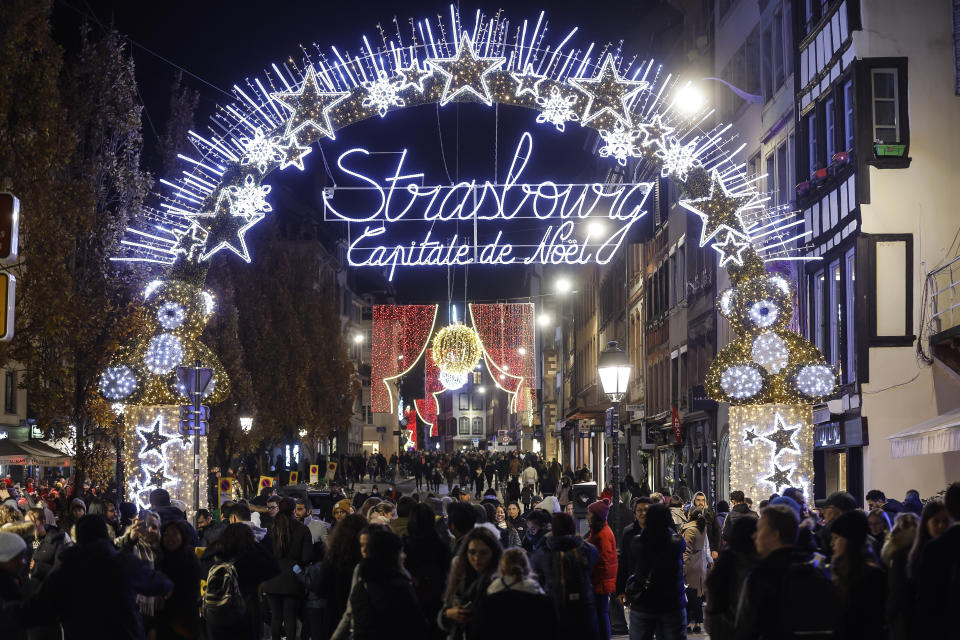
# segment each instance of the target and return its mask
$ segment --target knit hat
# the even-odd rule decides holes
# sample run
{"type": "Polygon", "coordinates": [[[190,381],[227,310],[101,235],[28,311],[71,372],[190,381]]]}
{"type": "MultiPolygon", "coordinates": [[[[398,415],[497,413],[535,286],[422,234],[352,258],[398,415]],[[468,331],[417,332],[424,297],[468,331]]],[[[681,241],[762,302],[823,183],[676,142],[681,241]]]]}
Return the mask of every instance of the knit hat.
{"type": "Polygon", "coordinates": [[[335,503],[334,509],[339,509],[347,513],[350,513],[352,506],[351,502],[345,498],[335,503]]]}
{"type": "Polygon", "coordinates": [[[186,504],[184,501],[177,499],[172,499],[170,505],[173,507],[186,514],[187,510],[186,504]]]}
{"type": "Polygon", "coordinates": [[[794,511],[798,518],[802,519],[803,517],[802,511],[800,505],[793,499],[786,496],[779,496],[769,502],[769,506],[780,505],[785,505],[794,511]]]}
{"type": "Polygon", "coordinates": [[[587,509],[596,517],[602,521],[606,521],[610,510],[610,499],[604,498],[588,505],[587,509]]]}
{"type": "Polygon", "coordinates": [[[546,511],[549,513],[557,513],[561,512],[559,501],[555,496],[547,496],[544,500],[539,503],[536,508],[542,510],[546,511]]]}
{"type": "Polygon", "coordinates": [[[6,562],[18,555],[26,551],[26,544],[23,538],[19,535],[6,531],[0,531],[0,562],[6,562]]]}
{"type": "Polygon", "coordinates": [[[86,505],[82,499],[78,498],[73,498],[75,499],[71,500],[70,507],[71,511],[74,508],[78,507],[83,508],[86,512],[86,505]]]}
{"type": "Polygon", "coordinates": [[[830,530],[832,534],[835,534],[846,539],[850,545],[857,547],[862,546],[866,539],[868,531],[868,519],[865,513],[859,510],[853,510],[843,514],[832,521],[830,530]]]}

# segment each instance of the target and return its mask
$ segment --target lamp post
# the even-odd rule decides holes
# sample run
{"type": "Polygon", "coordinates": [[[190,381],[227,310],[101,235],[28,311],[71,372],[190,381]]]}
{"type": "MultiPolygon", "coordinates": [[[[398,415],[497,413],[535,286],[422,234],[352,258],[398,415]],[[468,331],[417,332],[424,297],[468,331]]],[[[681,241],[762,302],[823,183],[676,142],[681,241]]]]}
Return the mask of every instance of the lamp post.
{"type": "Polygon", "coordinates": [[[632,372],[632,367],[628,355],[620,349],[617,341],[609,341],[606,349],[602,351],[598,359],[598,373],[603,391],[609,398],[613,404],[612,444],[613,450],[611,469],[613,489],[613,501],[612,508],[614,533],[616,537],[619,532],[620,472],[619,439],[619,403],[627,392],[629,380],[632,372]]]}

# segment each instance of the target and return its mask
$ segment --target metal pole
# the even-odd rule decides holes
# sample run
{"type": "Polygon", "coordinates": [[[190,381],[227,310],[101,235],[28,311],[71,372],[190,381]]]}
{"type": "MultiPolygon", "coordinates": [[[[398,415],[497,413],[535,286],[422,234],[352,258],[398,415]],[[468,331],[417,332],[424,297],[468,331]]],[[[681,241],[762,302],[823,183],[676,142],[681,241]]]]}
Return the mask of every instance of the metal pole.
{"type": "Polygon", "coordinates": [[[612,479],[612,501],[613,529],[616,541],[618,540],[620,532],[619,525],[620,483],[620,466],[619,443],[619,401],[614,403],[613,410],[612,440],[613,452],[611,469],[612,479]]]}
{"type": "Polygon", "coordinates": [[[198,359],[195,366],[195,381],[193,414],[194,424],[193,434],[194,454],[194,515],[200,507],[199,497],[200,495],[200,443],[199,445],[201,401],[202,391],[200,384],[200,375],[201,363],[198,359]]]}

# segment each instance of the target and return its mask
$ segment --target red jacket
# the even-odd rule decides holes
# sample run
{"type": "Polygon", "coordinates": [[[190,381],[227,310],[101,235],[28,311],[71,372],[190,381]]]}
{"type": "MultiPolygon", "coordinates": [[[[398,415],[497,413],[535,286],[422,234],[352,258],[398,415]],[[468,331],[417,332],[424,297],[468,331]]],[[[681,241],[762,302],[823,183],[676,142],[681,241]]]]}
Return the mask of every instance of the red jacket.
{"type": "Polygon", "coordinates": [[[596,547],[599,552],[599,559],[592,570],[591,579],[594,586],[594,594],[610,594],[616,592],[616,583],[618,564],[615,537],[610,527],[605,524],[599,532],[591,531],[586,540],[596,547]]]}

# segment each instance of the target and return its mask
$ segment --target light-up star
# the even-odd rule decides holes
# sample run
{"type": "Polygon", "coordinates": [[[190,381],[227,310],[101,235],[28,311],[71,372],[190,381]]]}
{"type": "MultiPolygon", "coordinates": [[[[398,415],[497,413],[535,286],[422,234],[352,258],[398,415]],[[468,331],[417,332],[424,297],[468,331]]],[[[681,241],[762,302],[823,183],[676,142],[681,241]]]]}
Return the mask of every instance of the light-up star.
{"type": "Polygon", "coordinates": [[[505,57],[478,57],[474,50],[473,43],[468,34],[464,32],[454,58],[428,58],[427,62],[430,67],[446,77],[440,104],[444,105],[462,93],[472,94],[489,106],[492,102],[486,76],[504,65],[505,57]]]}
{"type": "Polygon", "coordinates": [[[170,479],[164,474],[164,466],[162,465],[151,471],[145,468],[145,470],[148,479],[147,486],[154,486],[160,488],[165,484],[169,483],[170,479]]]}
{"type": "Polygon", "coordinates": [[[775,485],[777,494],[778,492],[779,494],[781,486],[790,485],[789,475],[793,472],[793,468],[781,469],[776,465],[774,465],[774,473],[770,476],[763,479],[775,485]]]}
{"type": "Polygon", "coordinates": [[[335,135],[329,115],[329,111],[348,96],[350,92],[330,92],[321,90],[314,67],[308,68],[302,84],[298,91],[272,93],[272,98],[293,112],[286,122],[286,129],[283,137],[288,137],[306,127],[315,129],[325,136],[334,139],[335,135]]]}
{"type": "Polygon", "coordinates": [[[682,144],[675,138],[671,137],[666,144],[658,143],[659,149],[654,153],[662,163],[661,172],[662,177],[674,177],[681,181],[686,181],[689,170],[700,163],[697,157],[697,137],[687,144],[682,144]]]}
{"type": "Polygon", "coordinates": [[[799,446],[792,440],[801,427],[801,424],[797,424],[788,428],[783,417],[779,414],[775,415],[774,431],[768,434],[761,436],[775,444],[775,456],[779,455],[782,450],[786,449],[799,452],[799,446]]]}
{"type": "Polygon", "coordinates": [[[183,255],[188,261],[193,261],[197,255],[201,252],[206,243],[207,235],[207,231],[199,224],[193,220],[190,225],[185,229],[171,229],[170,233],[174,235],[177,239],[172,251],[177,254],[183,255]]]}
{"type": "Polygon", "coordinates": [[[727,230],[724,242],[715,242],[711,247],[720,254],[720,267],[725,267],[728,263],[733,262],[739,266],[743,265],[742,253],[751,246],[750,242],[746,240],[739,241],[737,237],[743,237],[742,234],[736,234],[727,230]]]}
{"type": "Polygon", "coordinates": [[[629,112],[629,103],[636,94],[647,87],[648,83],[644,81],[627,80],[620,77],[615,64],[613,55],[608,53],[597,75],[589,79],[577,78],[568,81],[588,95],[588,100],[580,121],[585,125],[592,120],[607,112],[613,116],[620,122],[628,126],[633,125],[629,112]]]}
{"type": "Polygon", "coordinates": [[[424,83],[434,74],[432,69],[426,70],[421,68],[418,60],[413,60],[412,64],[407,67],[396,68],[396,72],[402,79],[398,89],[401,91],[410,87],[414,87],[420,94],[424,93],[425,89],[424,83]]]}
{"type": "Polygon", "coordinates": [[[517,84],[515,91],[515,97],[519,97],[528,92],[535,99],[539,97],[539,84],[547,77],[535,74],[532,64],[527,64],[522,73],[514,72],[509,73],[511,77],[517,84]]]}
{"type": "Polygon", "coordinates": [[[761,436],[754,430],[747,430],[745,433],[745,441],[749,444],[753,444],[754,440],[761,436]]]}
{"type": "Polygon", "coordinates": [[[233,252],[247,263],[252,262],[245,240],[245,234],[254,226],[264,218],[265,214],[261,213],[248,218],[232,216],[218,216],[211,225],[208,230],[206,249],[200,257],[201,261],[209,260],[212,256],[225,249],[233,252]]]}
{"type": "Polygon", "coordinates": [[[304,171],[303,157],[309,154],[312,150],[310,145],[300,145],[296,135],[291,135],[288,139],[288,144],[278,147],[284,155],[280,165],[281,170],[289,166],[294,166],[301,171],[304,171]]]}
{"type": "Polygon", "coordinates": [[[153,423],[151,427],[145,429],[138,426],[136,430],[138,434],[144,442],[144,447],[140,450],[139,455],[141,456],[151,451],[155,451],[162,456],[162,446],[172,438],[161,433],[162,420],[162,416],[158,415],[153,423]]]}
{"type": "Polygon", "coordinates": [[[696,199],[682,199],[678,201],[680,205],[698,216],[703,221],[700,242],[700,247],[704,246],[715,236],[722,231],[726,230],[740,237],[746,237],[742,221],[738,214],[743,210],[758,206],[759,199],[755,194],[743,192],[733,193],[727,190],[721,179],[718,171],[714,169],[711,173],[711,183],[710,192],[707,197],[696,199]]]}
{"type": "Polygon", "coordinates": [[[663,123],[661,114],[658,113],[653,116],[649,122],[638,124],[638,128],[644,136],[642,143],[643,148],[653,145],[658,149],[663,147],[667,141],[667,137],[675,131],[675,127],[668,126],[663,123]]]}

